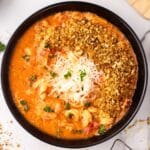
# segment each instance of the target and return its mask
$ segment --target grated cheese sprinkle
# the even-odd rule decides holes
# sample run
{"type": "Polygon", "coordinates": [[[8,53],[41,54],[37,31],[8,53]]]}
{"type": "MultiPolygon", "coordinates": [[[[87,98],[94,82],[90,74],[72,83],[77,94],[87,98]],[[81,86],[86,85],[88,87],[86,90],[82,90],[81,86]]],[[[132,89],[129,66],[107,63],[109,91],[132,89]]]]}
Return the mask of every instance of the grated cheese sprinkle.
{"type": "Polygon", "coordinates": [[[52,86],[52,90],[51,94],[56,93],[54,94],[58,94],[61,98],[62,99],[66,101],[81,102],[87,101],[86,100],[88,95],[94,90],[95,84],[99,82],[102,72],[97,70],[96,66],[93,61],[87,58],[87,56],[80,56],[78,59],[73,52],[69,52],[68,54],[64,55],[58,53],[56,61],[52,68],[54,69],[52,70],[58,74],[58,76],[56,77],[51,79],[50,81],[52,86]],[[67,73],[65,72],[69,72],[70,73],[68,78],[66,78],[63,76],[67,73]],[[81,72],[84,72],[84,76],[81,81],[81,72]]]}

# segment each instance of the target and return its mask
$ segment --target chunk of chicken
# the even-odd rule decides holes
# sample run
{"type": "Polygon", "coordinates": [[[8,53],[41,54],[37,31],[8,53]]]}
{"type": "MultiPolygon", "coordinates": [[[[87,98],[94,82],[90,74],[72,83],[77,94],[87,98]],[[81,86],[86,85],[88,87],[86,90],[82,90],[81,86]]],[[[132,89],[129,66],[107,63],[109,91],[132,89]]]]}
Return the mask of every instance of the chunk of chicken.
{"type": "Polygon", "coordinates": [[[92,106],[88,108],[88,111],[91,113],[96,113],[97,112],[97,108],[96,108],[92,106]]]}
{"type": "Polygon", "coordinates": [[[30,55],[31,55],[31,49],[27,47],[27,48],[24,49],[25,54],[30,55]]]}
{"type": "Polygon", "coordinates": [[[44,100],[46,96],[45,90],[46,91],[48,87],[48,84],[44,79],[40,79],[36,81],[33,85],[33,86],[34,89],[38,88],[39,89],[39,93],[37,94],[39,94],[39,98],[42,100],[44,100]]]}
{"type": "Polygon", "coordinates": [[[82,123],[83,127],[87,127],[90,122],[92,121],[92,117],[91,113],[87,110],[84,110],[82,113],[82,123]]]}
{"type": "Polygon", "coordinates": [[[108,125],[112,123],[113,121],[114,120],[110,117],[111,116],[106,113],[102,112],[102,114],[101,112],[99,116],[100,120],[100,123],[104,125],[108,125]]]}
{"type": "Polygon", "coordinates": [[[61,104],[60,103],[56,103],[55,108],[55,112],[57,113],[61,112],[62,108],[61,104]]]}

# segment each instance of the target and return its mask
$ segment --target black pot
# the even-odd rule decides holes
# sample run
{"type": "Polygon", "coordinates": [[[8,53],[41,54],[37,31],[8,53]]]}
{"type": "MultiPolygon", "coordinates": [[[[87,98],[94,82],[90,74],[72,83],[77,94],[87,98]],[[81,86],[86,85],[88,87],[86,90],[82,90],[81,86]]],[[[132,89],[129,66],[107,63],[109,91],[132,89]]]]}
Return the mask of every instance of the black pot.
{"type": "MultiPolygon", "coordinates": [[[[2,68],[1,72],[2,88],[5,99],[8,106],[10,110],[16,119],[22,126],[25,129],[34,136],[41,140],[50,144],[62,147],[71,148],[78,148],[90,146],[94,145],[99,144],[111,138],[124,129],[130,122],[134,117],[140,107],[144,97],[147,85],[148,75],[148,71],[146,59],[144,51],[140,41],[135,33],[127,23],[118,16],[112,12],[100,6],[92,4],[81,2],[65,2],[51,5],[37,12],[32,15],[21,24],[15,32],[9,41],[7,48],[3,57],[2,68]],[[49,135],[40,131],[28,122],[21,114],[15,105],[13,101],[12,96],[10,89],[9,82],[9,67],[12,54],[17,41],[30,26],[37,21],[42,18],[55,13],[62,11],[67,11],[65,10],[78,11],[82,11],[80,12],[86,11],[94,13],[99,16],[104,18],[116,26],[121,30],[130,42],[133,48],[137,58],[138,64],[138,76],[137,87],[134,94],[133,98],[133,102],[127,114],[115,125],[108,131],[104,134],[100,136],[96,136],[88,139],[80,140],[71,140],[59,139],[49,135]]],[[[20,74],[21,76],[21,71],[20,74]]]]}

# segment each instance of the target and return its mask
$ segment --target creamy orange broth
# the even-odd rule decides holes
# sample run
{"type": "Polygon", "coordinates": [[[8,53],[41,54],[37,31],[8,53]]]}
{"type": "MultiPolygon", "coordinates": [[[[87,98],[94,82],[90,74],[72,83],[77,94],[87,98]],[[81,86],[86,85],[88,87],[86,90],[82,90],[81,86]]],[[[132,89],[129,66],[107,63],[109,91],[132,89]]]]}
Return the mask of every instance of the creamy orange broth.
{"type": "MultiPolygon", "coordinates": [[[[99,134],[103,134],[105,132],[124,116],[132,101],[132,97],[134,93],[134,89],[136,88],[137,72],[137,62],[131,46],[121,32],[115,27],[105,20],[91,13],[69,12],[64,12],[42,19],[31,26],[18,41],[11,59],[9,78],[12,94],[16,105],[24,117],[32,124],[42,131],[59,138],[75,139],[86,138],[99,134]],[[95,85],[89,75],[86,69],[86,64],[83,64],[84,70],[78,72],[79,77],[77,78],[77,82],[82,83],[84,87],[89,93],[87,96],[78,98],[72,98],[74,90],[71,89],[73,85],[68,90],[73,93],[67,95],[68,99],[66,100],[65,93],[58,91],[60,90],[51,85],[59,80],[59,75],[61,75],[61,71],[52,72],[51,68],[55,69],[53,65],[57,62],[57,57],[60,53],[66,59],[70,58],[69,54],[70,50],[73,56],[78,57],[74,60],[82,58],[86,60],[90,60],[89,65],[97,64],[95,73],[97,71],[100,85],[95,85]],[[74,23],[75,29],[79,33],[78,29],[84,27],[84,20],[82,25],[79,23],[86,18],[85,22],[91,22],[95,29],[90,29],[88,23],[85,23],[85,28],[92,32],[92,38],[94,38],[95,42],[89,41],[89,43],[86,47],[82,46],[78,49],[77,46],[82,44],[81,38],[75,43],[69,47],[69,42],[76,42],[74,41],[65,40],[67,45],[63,45],[63,32],[67,32],[68,40],[73,35],[69,35],[70,31],[66,29],[60,29],[64,26],[67,28],[70,24],[74,23]],[[50,78],[44,89],[40,89],[45,83],[38,84],[38,81],[47,79],[50,78]],[[85,79],[93,86],[92,92],[90,88],[85,88],[85,79]],[[60,44],[57,46],[57,40],[56,36],[59,36],[60,44]],[[53,33],[52,27],[59,28],[53,33]],[[48,41],[43,38],[49,35],[48,41]],[[43,47],[41,42],[48,44],[43,47]],[[68,23],[67,21],[73,18],[74,20],[68,23]],[[25,55],[29,56],[29,59],[24,57],[25,55]],[[22,104],[21,101],[25,101],[26,104],[22,104]],[[51,28],[50,33],[46,31],[51,28]],[[98,38],[102,42],[97,42],[98,38]],[[23,107],[28,106],[27,110],[23,107]],[[51,94],[53,90],[56,91],[52,94],[51,94]],[[97,88],[99,91],[95,92],[97,88]],[[43,90],[41,94],[39,91],[43,90]],[[96,32],[96,26],[98,31],[96,32]],[[52,37],[54,33],[54,39],[52,37]],[[83,54],[81,50],[81,49],[83,49],[83,54]],[[112,63],[116,60],[116,63],[112,63]],[[69,106],[65,106],[68,104],[69,102],[69,106]],[[46,66],[45,63],[45,58],[46,60],[46,66]],[[44,110],[47,105],[48,107],[44,110]],[[95,37],[93,36],[95,32],[95,37]]],[[[73,77],[75,68],[69,72],[68,70],[63,74],[65,83],[68,84],[73,77]]],[[[85,29],[86,33],[82,32],[83,36],[89,35],[85,29]]],[[[77,91],[76,95],[81,97],[77,91]]],[[[64,90],[62,85],[58,85],[64,90]]],[[[80,33],[77,37],[76,38],[80,37],[80,33]]],[[[88,43],[86,40],[84,44],[88,43]]],[[[77,63],[75,66],[79,66],[77,63]]]]}

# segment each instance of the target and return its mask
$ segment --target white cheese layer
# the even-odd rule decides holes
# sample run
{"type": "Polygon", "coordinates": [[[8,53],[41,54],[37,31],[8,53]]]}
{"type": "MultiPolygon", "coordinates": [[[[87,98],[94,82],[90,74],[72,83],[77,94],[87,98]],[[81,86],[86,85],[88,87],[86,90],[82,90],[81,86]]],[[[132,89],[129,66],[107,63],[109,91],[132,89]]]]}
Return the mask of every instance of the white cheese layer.
{"type": "Polygon", "coordinates": [[[69,53],[63,56],[62,54],[58,54],[57,57],[56,63],[53,65],[52,70],[58,75],[54,78],[51,78],[52,91],[51,95],[52,94],[54,93],[59,95],[61,99],[65,100],[66,101],[83,102],[86,101],[87,97],[94,89],[95,83],[98,83],[100,79],[100,77],[102,73],[97,70],[96,66],[93,61],[87,58],[87,56],[82,56],[78,58],[77,58],[73,52],[69,52],[69,53]],[[69,72],[70,75],[66,78],[65,75],[69,72]]]}

